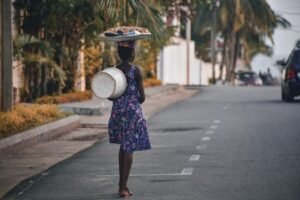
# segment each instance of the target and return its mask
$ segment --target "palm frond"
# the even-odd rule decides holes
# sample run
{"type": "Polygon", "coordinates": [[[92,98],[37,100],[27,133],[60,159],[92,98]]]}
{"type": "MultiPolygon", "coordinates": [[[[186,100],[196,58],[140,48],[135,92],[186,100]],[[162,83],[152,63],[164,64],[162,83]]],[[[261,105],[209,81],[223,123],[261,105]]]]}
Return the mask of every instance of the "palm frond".
{"type": "MultiPolygon", "coordinates": [[[[137,1],[140,2],[140,3],[137,8],[137,12],[139,13],[140,20],[139,20],[137,25],[140,25],[145,27],[149,29],[149,30],[152,34],[152,39],[156,41],[161,42],[168,41],[171,35],[170,34],[166,27],[158,10],[151,6],[152,5],[147,4],[143,1],[137,1]]],[[[132,1],[136,1],[137,0],[130,0],[132,1]]]]}
{"type": "Polygon", "coordinates": [[[63,85],[66,78],[65,72],[52,60],[47,57],[41,56],[40,54],[32,53],[25,53],[24,57],[23,58],[23,62],[26,63],[27,66],[39,66],[37,65],[32,65],[36,63],[47,65],[48,65],[51,69],[52,67],[57,75],[56,77],[63,85]]]}
{"type": "Polygon", "coordinates": [[[198,6],[197,9],[194,19],[193,28],[194,26],[193,30],[194,34],[197,34],[201,35],[205,33],[206,31],[211,29],[212,23],[212,13],[210,9],[210,5],[208,4],[202,4],[198,6]]]}
{"type": "Polygon", "coordinates": [[[105,15],[106,14],[110,17],[114,17],[118,11],[118,5],[119,1],[115,0],[111,1],[113,0],[102,0],[100,1],[96,1],[95,4],[97,9],[98,7],[98,10],[105,11],[105,15]]]}
{"type": "Polygon", "coordinates": [[[31,44],[38,42],[38,39],[32,36],[27,34],[22,34],[24,35],[16,35],[18,36],[14,39],[13,43],[14,49],[14,56],[19,57],[21,56],[23,47],[26,45],[31,44]]]}
{"type": "Polygon", "coordinates": [[[291,23],[286,19],[283,17],[279,15],[276,15],[276,21],[278,26],[287,29],[285,28],[290,28],[291,27],[291,23]]]}
{"type": "Polygon", "coordinates": [[[14,44],[16,48],[20,49],[24,46],[30,44],[35,43],[39,41],[38,39],[31,35],[25,34],[21,35],[18,35],[14,41],[14,44]]]}

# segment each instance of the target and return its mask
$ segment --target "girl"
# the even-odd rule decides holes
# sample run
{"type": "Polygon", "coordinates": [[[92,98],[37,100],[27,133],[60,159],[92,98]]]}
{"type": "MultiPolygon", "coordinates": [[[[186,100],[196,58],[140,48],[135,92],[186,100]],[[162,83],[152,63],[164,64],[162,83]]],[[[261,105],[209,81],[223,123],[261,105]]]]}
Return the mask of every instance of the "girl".
{"type": "Polygon", "coordinates": [[[124,93],[120,97],[113,99],[108,99],[114,102],[113,104],[108,126],[109,138],[110,143],[120,144],[119,155],[119,193],[120,197],[127,197],[132,195],[132,194],[127,185],[129,175],[133,160],[133,151],[139,151],[146,150],[151,148],[146,123],[142,113],[141,105],[145,100],[141,69],[131,64],[134,59],[134,41],[123,41],[118,43],[118,54],[122,62],[116,66],[119,69],[123,72],[127,80],[127,87],[124,93]]]}

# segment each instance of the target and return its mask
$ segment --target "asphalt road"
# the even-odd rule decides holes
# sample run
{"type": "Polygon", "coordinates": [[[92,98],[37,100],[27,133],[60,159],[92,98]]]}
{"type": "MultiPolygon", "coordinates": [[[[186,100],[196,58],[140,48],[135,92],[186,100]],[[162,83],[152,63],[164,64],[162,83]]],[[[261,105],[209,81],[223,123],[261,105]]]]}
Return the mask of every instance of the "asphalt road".
{"type": "MultiPolygon", "coordinates": [[[[129,199],[144,200],[300,200],[300,100],[293,103],[285,103],[280,101],[280,88],[274,87],[211,87],[209,88],[202,88],[199,94],[192,98],[169,107],[151,118],[148,123],[153,150],[134,153],[134,162],[129,184],[135,195],[129,199]]],[[[117,194],[118,176],[117,160],[118,146],[109,144],[107,139],[34,177],[25,181],[12,191],[6,198],[29,200],[82,200],[119,199],[117,194]]]]}

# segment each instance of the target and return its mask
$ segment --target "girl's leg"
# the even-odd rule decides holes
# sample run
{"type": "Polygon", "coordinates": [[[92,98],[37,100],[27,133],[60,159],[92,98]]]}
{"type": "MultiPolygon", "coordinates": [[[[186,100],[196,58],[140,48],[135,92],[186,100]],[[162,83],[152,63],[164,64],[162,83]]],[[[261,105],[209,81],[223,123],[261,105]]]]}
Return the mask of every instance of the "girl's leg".
{"type": "Polygon", "coordinates": [[[129,176],[133,160],[133,154],[131,153],[124,152],[120,146],[119,155],[119,173],[120,177],[119,182],[119,193],[121,194],[125,194],[125,196],[132,195],[127,186],[127,183],[129,176]]]}
{"type": "Polygon", "coordinates": [[[124,160],[125,160],[124,163],[124,171],[125,185],[125,189],[128,190],[127,183],[131,169],[133,161],[133,154],[131,153],[126,153],[125,151],[124,160]]]}
{"type": "Polygon", "coordinates": [[[124,175],[123,173],[124,169],[123,171],[124,167],[124,151],[123,151],[121,146],[120,145],[119,155],[118,159],[119,157],[119,192],[121,192],[122,187],[124,184],[124,175]]]}

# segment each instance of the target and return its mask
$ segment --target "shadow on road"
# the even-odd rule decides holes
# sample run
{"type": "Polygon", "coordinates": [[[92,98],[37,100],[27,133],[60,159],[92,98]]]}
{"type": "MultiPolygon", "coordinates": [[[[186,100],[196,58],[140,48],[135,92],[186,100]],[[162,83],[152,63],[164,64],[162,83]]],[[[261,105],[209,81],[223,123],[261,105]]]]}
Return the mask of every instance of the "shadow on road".
{"type": "Polygon", "coordinates": [[[290,102],[286,102],[279,99],[271,99],[269,100],[250,100],[239,102],[241,103],[256,104],[288,104],[286,105],[295,104],[300,104],[300,99],[295,99],[294,101],[290,102]]]}

